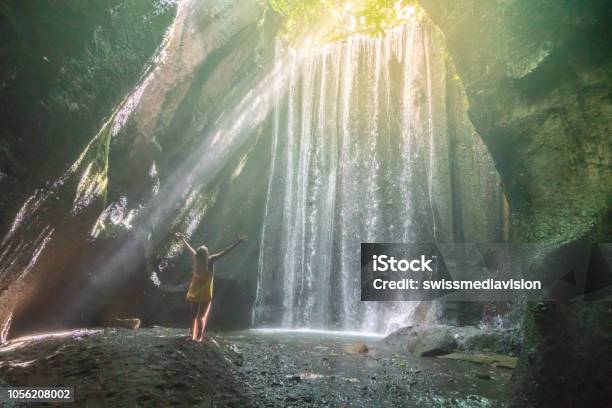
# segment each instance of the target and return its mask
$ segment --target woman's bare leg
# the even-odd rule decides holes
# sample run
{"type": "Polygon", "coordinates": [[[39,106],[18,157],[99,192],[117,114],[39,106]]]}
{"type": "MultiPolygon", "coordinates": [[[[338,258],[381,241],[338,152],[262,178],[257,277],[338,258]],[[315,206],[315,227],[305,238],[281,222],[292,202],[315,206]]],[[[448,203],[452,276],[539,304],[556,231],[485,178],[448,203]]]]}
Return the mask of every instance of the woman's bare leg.
{"type": "Polygon", "coordinates": [[[208,318],[210,313],[212,302],[213,301],[209,301],[205,307],[203,303],[201,306],[202,306],[202,314],[200,322],[201,322],[201,330],[198,341],[203,341],[205,334],[205,330],[208,318]]]}
{"type": "Polygon", "coordinates": [[[200,320],[197,318],[196,317],[193,321],[191,333],[192,340],[195,341],[197,340],[197,334],[199,330],[199,324],[200,320]]]}
{"type": "Polygon", "coordinates": [[[200,328],[201,318],[201,310],[203,309],[202,304],[198,303],[196,304],[192,304],[192,308],[196,310],[192,313],[193,321],[191,329],[191,336],[193,341],[197,341],[198,339],[199,334],[201,330],[200,328]]]}

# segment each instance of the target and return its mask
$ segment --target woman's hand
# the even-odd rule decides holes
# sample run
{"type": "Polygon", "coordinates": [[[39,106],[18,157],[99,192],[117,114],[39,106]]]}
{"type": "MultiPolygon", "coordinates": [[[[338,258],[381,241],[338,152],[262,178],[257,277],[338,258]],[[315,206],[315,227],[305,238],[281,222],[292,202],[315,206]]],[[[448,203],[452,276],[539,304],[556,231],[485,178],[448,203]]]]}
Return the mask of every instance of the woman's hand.
{"type": "Polygon", "coordinates": [[[195,250],[189,243],[185,234],[181,232],[175,232],[174,235],[182,244],[186,246],[193,255],[195,255],[195,250]]]}

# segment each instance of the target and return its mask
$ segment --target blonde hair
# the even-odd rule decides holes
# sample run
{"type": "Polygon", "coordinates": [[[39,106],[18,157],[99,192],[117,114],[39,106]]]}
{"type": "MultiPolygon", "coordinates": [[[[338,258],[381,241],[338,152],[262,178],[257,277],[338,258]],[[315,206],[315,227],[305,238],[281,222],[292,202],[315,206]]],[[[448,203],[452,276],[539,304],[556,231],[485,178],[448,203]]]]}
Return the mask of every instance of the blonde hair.
{"type": "Polygon", "coordinates": [[[206,246],[202,245],[196,249],[194,267],[195,269],[195,273],[203,272],[208,270],[209,251],[206,246]]]}

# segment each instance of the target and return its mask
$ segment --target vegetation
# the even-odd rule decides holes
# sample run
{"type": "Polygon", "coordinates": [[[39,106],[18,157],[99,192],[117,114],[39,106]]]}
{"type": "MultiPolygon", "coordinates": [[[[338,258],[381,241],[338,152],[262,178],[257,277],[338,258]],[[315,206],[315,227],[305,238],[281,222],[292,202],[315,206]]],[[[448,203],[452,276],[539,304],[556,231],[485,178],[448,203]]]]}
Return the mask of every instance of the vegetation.
{"type": "Polygon", "coordinates": [[[269,4],[274,11],[284,18],[283,34],[288,41],[295,45],[302,46],[310,46],[340,40],[350,35],[356,34],[369,35],[378,35],[388,29],[403,23],[415,10],[416,0],[269,0],[269,4]]]}

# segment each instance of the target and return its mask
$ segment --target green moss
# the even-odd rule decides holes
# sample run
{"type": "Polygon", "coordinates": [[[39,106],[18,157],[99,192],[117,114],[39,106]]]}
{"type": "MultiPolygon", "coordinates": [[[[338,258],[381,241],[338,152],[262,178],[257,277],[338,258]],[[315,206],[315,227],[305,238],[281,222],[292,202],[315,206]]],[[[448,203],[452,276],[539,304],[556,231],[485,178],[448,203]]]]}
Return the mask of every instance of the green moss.
{"type": "Polygon", "coordinates": [[[26,191],[45,182],[49,174],[59,174],[86,146],[91,137],[100,127],[113,108],[134,85],[162,39],[168,25],[172,22],[175,12],[175,0],[97,0],[60,2],[49,0],[30,2],[7,0],[0,3],[0,47],[4,56],[0,76],[2,87],[0,94],[0,139],[6,139],[9,151],[28,169],[35,168],[28,177],[31,181],[27,187],[23,182],[16,188],[26,191]],[[33,122],[45,124],[32,131],[33,122]]]}
{"type": "Polygon", "coordinates": [[[417,0],[308,0],[304,1],[296,0],[269,0],[270,7],[284,19],[282,34],[290,43],[300,46],[308,46],[340,40],[354,34],[371,35],[379,35],[388,29],[403,23],[414,10],[417,0]]]}
{"type": "Polygon", "coordinates": [[[7,142],[3,141],[0,141],[0,154],[7,154],[10,152],[10,148],[7,142]]]}
{"type": "Polygon", "coordinates": [[[112,136],[112,124],[114,120],[116,111],[107,121],[98,133],[86,147],[83,152],[70,168],[68,174],[72,177],[78,177],[79,181],[75,191],[74,206],[74,210],[78,210],[89,203],[94,200],[100,200],[102,207],[106,206],[107,198],[108,176],[108,166],[110,143],[112,136]]]}

